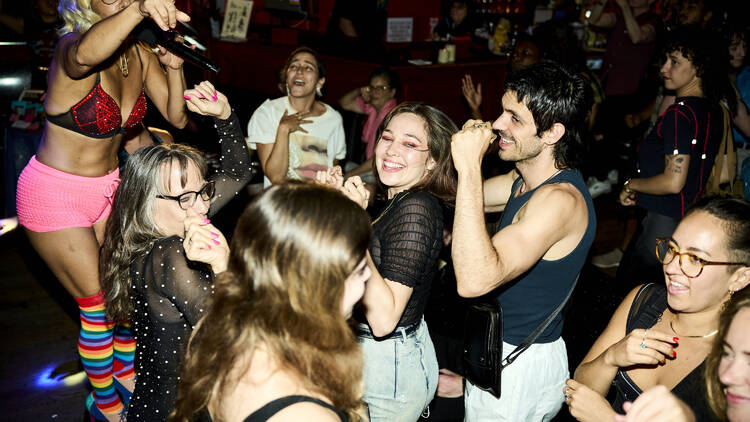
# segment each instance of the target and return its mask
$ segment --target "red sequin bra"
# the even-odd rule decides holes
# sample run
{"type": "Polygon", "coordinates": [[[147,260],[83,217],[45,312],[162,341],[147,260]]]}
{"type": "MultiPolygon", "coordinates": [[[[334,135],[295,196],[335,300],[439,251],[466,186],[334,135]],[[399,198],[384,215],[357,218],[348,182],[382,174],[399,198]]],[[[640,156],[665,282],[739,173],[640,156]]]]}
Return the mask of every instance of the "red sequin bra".
{"type": "Polygon", "coordinates": [[[124,126],[122,124],[121,109],[112,97],[102,88],[99,74],[97,73],[96,84],[84,98],[67,112],[56,115],[48,115],[46,120],[56,125],[87,136],[100,139],[110,138],[140,124],[147,112],[147,103],[143,88],[124,126]]]}

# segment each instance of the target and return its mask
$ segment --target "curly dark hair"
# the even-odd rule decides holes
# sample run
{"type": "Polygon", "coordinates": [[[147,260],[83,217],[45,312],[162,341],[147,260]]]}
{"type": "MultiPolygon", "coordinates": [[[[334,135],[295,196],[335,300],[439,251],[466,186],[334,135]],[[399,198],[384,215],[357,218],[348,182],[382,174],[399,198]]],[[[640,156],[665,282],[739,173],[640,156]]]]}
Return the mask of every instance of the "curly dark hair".
{"type": "Polygon", "coordinates": [[[662,57],[666,58],[669,53],[679,52],[695,67],[697,75],[700,79],[701,87],[704,97],[716,105],[725,100],[732,113],[736,112],[736,97],[728,78],[728,48],[717,48],[718,45],[724,46],[722,42],[713,34],[691,25],[676,27],[669,35],[662,49],[662,57]]]}

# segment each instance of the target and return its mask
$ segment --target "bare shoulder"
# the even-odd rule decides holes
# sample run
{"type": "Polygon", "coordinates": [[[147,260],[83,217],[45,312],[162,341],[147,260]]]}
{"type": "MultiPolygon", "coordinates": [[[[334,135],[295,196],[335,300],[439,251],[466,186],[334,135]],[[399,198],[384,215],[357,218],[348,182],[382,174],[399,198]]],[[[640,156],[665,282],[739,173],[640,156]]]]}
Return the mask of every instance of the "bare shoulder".
{"type": "Polygon", "coordinates": [[[332,410],[312,402],[300,402],[287,407],[280,411],[272,417],[268,419],[271,422],[295,422],[300,420],[315,422],[340,422],[341,420],[336,413],[332,410]]]}
{"type": "Polygon", "coordinates": [[[583,216],[587,211],[585,199],[579,190],[569,183],[554,183],[542,186],[535,191],[530,198],[526,208],[544,210],[555,213],[560,218],[566,217],[583,216]]]}

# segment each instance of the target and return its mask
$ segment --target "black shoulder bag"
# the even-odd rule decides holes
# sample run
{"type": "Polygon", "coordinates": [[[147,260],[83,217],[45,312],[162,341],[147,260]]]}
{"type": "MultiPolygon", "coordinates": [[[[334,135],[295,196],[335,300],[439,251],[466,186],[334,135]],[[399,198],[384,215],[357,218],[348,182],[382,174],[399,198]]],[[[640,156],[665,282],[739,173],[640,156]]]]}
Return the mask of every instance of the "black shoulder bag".
{"type": "Polygon", "coordinates": [[[464,377],[474,385],[500,399],[501,393],[501,373],[504,368],[509,365],[535,341],[561,311],[569,299],[577,283],[579,274],[564,299],[550,315],[530,334],[503,360],[502,355],[503,334],[502,309],[497,301],[485,302],[470,306],[466,315],[464,330],[464,350],[463,354],[464,372],[464,377]]]}

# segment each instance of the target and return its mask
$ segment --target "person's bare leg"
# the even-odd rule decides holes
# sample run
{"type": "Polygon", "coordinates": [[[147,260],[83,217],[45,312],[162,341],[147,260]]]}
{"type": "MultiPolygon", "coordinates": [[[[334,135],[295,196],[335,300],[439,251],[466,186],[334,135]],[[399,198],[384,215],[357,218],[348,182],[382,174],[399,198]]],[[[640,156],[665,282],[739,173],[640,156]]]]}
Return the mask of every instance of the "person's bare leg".
{"type": "MultiPolygon", "coordinates": [[[[98,266],[99,258],[99,244],[94,228],[70,228],[61,230],[41,233],[25,230],[32,245],[64,287],[79,303],[82,325],[78,343],[78,347],[84,367],[93,387],[95,405],[107,420],[115,421],[119,420],[123,406],[117,393],[113,387],[112,373],[113,335],[114,325],[106,320],[104,298],[100,295],[101,291],[98,266]]],[[[103,228],[99,227],[99,231],[103,234],[103,228]]]]}

